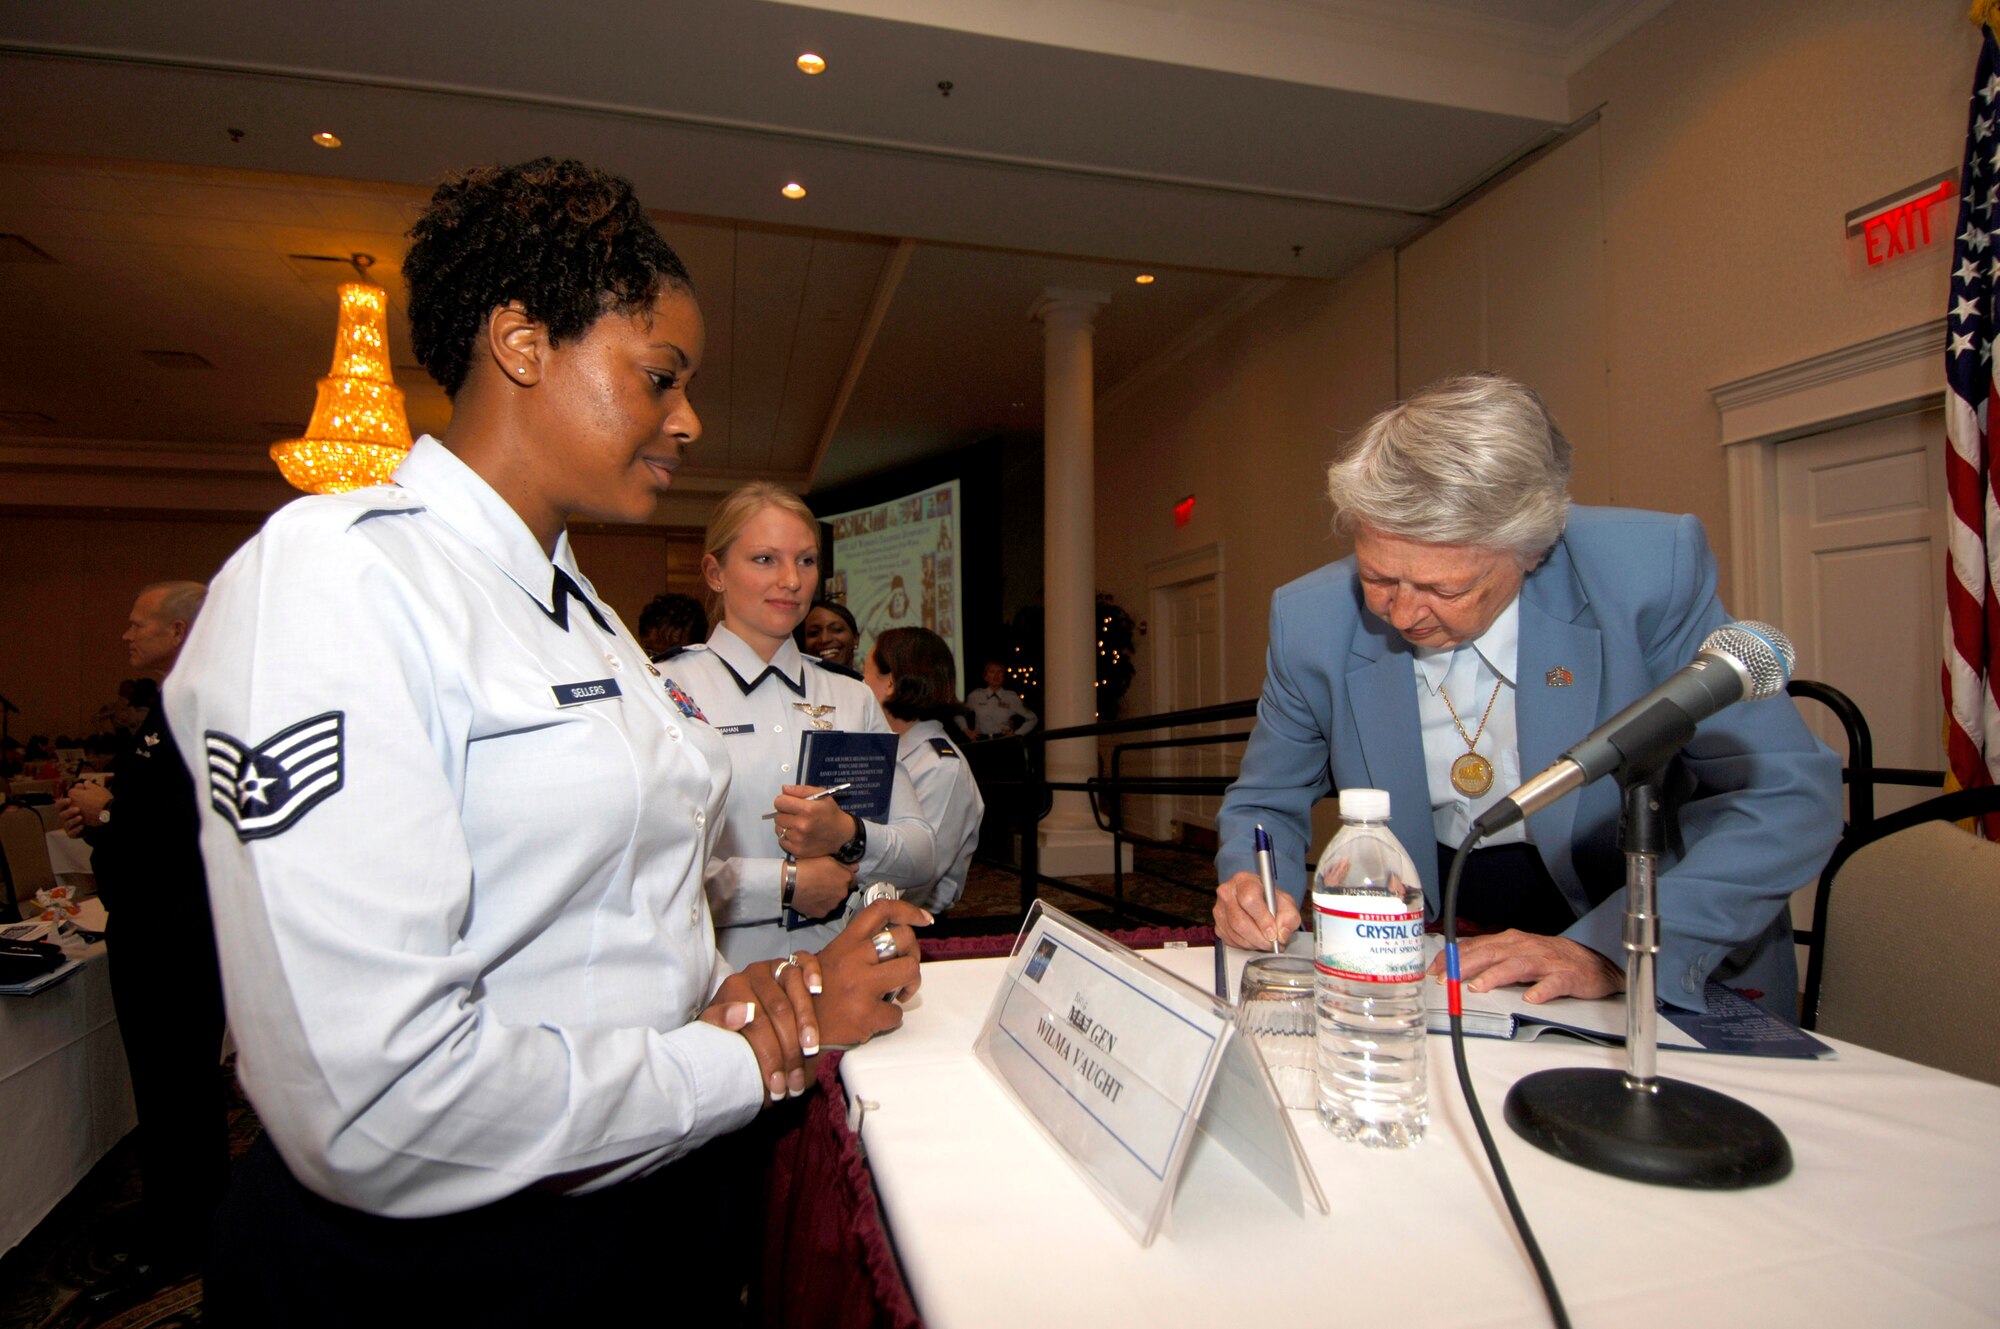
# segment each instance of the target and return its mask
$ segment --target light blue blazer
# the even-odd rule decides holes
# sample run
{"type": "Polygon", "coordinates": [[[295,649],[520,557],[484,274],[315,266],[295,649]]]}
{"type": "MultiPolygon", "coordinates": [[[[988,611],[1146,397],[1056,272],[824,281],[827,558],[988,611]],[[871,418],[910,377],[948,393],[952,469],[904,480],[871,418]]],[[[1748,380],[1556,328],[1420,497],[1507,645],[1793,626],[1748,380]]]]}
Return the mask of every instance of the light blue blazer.
{"type": "MultiPolygon", "coordinates": [[[[1392,628],[1367,611],[1351,557],[1283,586],[1273,595],[1267,670],[1256,725],[1219,817],[1219,875],[1254,870],[1251,827],[1260,820],[1273,835],[1281,886],[1298,899],[1305,891],[1311,807],[1337,788],[1380,787],[1392,795],[1392,828],[1416,861],[1434,918],[1441,902],[1411,648],[1392,628]]],[[[1817,875],[1841,830],[1839,759],[1809,733],[1788,696],[1733,705],[1702,723],[1680,758],[1678,778],[1692,788],[1678,812],[1683,851],[1663,859],[1658,888],[1663,937],[1657,979],[1663,1001],[1700,1011],[1708,978],[1761,992],[1769,1009],[1795,1019],[1797,980],[1787,896],[1817,875]]],[[[1565,535],[1522,586],[1516,700],[1521,769],[1532,774],[1694,657],[1708,633],[1730,620],[1716,594],[1716,563],[1695,517],[1573,506],[1565,535]]],[[[1623,964],[1624,867],[1617,846],[1620,787],[1606,778],[1528,818],[1532,840],[1578,919],[1563,935],[1623,964]],[[1585,881],[1616,888],[1594,908],[1585,881]]]]}

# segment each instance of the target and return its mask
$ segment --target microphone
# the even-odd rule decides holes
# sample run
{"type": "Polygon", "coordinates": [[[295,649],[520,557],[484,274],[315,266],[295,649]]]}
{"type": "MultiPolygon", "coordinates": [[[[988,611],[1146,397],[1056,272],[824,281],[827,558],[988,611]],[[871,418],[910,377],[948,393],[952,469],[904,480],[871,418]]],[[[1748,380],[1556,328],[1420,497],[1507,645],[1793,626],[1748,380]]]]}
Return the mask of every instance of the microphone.
{"type": "Polygon", "coordinates": [[[1767,624],[1745,621],[1720,626],[1706,638],[1695,659],[1601,726],[1474,821],[1474,832],[1483,837],[1506,828],[1579,788],[1626,766],[1663,762],[1691,738],[1698,722],[1738,701],[1767,699],[1783,692],[1796,660],[1795,648],[1781,631],[1767,624]]]}

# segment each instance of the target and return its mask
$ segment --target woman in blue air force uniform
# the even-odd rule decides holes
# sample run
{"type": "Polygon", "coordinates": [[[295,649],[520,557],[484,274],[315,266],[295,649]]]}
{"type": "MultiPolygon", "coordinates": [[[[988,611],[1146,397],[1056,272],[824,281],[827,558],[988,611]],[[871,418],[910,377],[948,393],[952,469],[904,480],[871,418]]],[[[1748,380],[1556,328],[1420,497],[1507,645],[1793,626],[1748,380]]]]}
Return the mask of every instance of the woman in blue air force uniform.
{"type": "MultiPolygon", "coordinates": [[[[202,837],[239,1073],[267,1132],[239,1166],[218,1222],[204,1316],[213,1325],[554,1324],[613,1317],[663,1287],[688,1322],[729,1323],[757,1228],[732,1203],[755,1183],[728,1143],[766,1104],[803,1091],[817,1042],[862,1039],[900,1019],[884,996],[916,981],[910,933],[894,928],[895,954],[863,933],[835,940],[818,959],[733,973],[717,956],[702,881],[730,780],[725,741],[676,707],[638,644],[577,569],[565,531],[568,519],[643,520],[700,430],[687,396],[705,336],[687,273],[624,183],[579,163],[544,160],[448,180],[414,228],[405,266],[415,353],[455,402],[445,437],[419,439],[390,486],[299,500],[281,511],[223,569],[168,686],[169,714],[204,799],[202,837]]],[[[883,903],[860,926],[921,918],[911,906],[883,903]]]]}
{"type": "Polygon", "coordinates": [[[906,775],[897,770],[887,820],[867,823],[841,810],[837,796],[810,802],[786,790],[806,792],[798,765],[801,733],[812,728],[888,733],[888,725],[872,693],[855,674],[799,651],[792,634],[810,609],[819,576],[818,522],[797,496],[777,485],[758,483],[742,487],[716,507],[704,541],[703,573],[717,624],[706,641],[660,662],[672,688],[723,737],[735,775],[708,874],[708,894],[722,953],[734,965],[819,947],[844,927],[860,886],[883,880],[902,888],[927,888],[935,877],[933,838],[906,775]]]}
{"type": "Polygon", "coordinates": [[[876,639],[863,663],[863,679],[883,707],[891,728],[899,735],[898,760],[913,785],[922,814],[933,830],[940,873],[929,890],[906,893],[906,897],[936,915],[949,908],[961,895],[984,813],[983,799],[967,763],[947,724],[968,714],[956,697],[956,664],[949,645],[935,633],[923,628],[892,628],[876,639]]]}
{"type": "MultiPolygon", "coordinates": [[[[1716,595],[1716,562],[1694,517],[1569,505],[1570,446],[1531,389],[1493,374],[1444,380],[1375,418],[1329,475],[1329,493],[1356,553],[1279,589],[1273,597],[1267,672],[1256,726],[1219,818],[1217,932],[1235,945],[1258,947],[1298,926],[1311,805],[1332,787],[1380,787],[1392,793],[1392,828],[1413,853],[1433,916],[1439,908],[1440,865],[1481,813],[1695,656],[1709,632],[1731,620],[1716,595]],[[1252,829],[1259,821],[1273,834],[1284,895],[1273,920],[1253,869],[1252,829]]],[[[1682,845],[1661,864],[1659,997],[1683,1009],[1702,1010],[1708,979],[1756,991],[1770,1010],[1795,1019],[1797,981],[1787,897],[1822,866],[1839,831],[1839,761],[1807,731],[1788,696],[1734,705],[1703,722],[1670,773],[1682,845]]],[[[1500,932],[1463,943],[1461,968],[1471,988],[1529,983],[1528,1000],[1607,995],[1622,988],[1623,862],[1617,848],[1620,789],[1605,779],[1540,811],[1477,850],[1461,886],[1460,916],[1500,932]]]]}

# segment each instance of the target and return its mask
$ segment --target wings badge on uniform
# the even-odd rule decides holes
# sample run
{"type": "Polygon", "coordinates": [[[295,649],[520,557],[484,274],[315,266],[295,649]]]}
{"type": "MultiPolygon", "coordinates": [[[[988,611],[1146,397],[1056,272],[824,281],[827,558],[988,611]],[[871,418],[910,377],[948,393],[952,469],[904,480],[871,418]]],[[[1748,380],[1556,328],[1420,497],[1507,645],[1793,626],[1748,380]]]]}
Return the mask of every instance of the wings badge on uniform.
{"type": "Polygon", "coordinates": [[[210,729],[205,735],[212,806],[227,819],[241,841],[272,837],[290,828],[313,807],[342,788],[344,776],[344,712],[333,710],[292,725],[252,747],[225,733],[210,729]]]}
{"type": "Polygon", "coordinates": [[[819,730],[831,730],[836,726],[829,717],[837,708],[831,704],[819,705],[803,702],[793,702],[792,707],[808,717],[813,728],[819,730]]]}

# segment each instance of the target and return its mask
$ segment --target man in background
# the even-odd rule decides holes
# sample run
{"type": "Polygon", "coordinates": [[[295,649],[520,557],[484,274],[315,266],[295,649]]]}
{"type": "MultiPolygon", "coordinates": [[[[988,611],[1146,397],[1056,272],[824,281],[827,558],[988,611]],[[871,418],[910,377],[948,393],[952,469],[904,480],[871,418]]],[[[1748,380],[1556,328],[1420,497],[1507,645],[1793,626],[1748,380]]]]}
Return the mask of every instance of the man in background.
{"type": "MultiPolygon", "coordinates": [[[[58,804],[65,831],[92,843],[92,863],[108,913],[107,945],[112,993],[136,1100],[141,1181],[140,1231],[126,1270],[133,1284],[162,1285],[198,1270],[229,1170],[225,1086],[218,1068],[224,1024],[223,1000],[204,868],[199,848],[196,791],[154,693],[155,698],[129,743],[114,759],[112,786],[76,784],[58,804]]],[[[132,669],[162,679],[172,668],[207,592],[200,582],[179,581],[151,584],[138,593],[124,636],[132,669]]]]}

